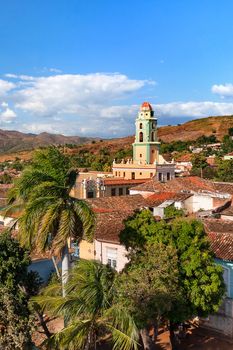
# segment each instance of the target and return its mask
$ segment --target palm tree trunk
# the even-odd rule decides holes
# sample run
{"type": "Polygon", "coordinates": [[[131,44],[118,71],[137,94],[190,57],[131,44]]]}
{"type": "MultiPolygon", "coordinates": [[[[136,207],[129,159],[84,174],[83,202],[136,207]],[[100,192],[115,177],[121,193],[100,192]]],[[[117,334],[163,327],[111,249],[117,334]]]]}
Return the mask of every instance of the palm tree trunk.
{"type": "Polygon", "coordinates": [[[64,298],[66,294],[65,289],[65,285],[68,279],[69,265],[69,254],[68,245],[66,242],[66,244],[62,251],[62,294],[64,298]]]}
{"type": "Polygon", "coordinates": [[[53,262],[56,273],[59,280],[61,279],[61,277],[57,264],[55,260],[55,258],[52,254],[52,262],[53,262]]]}
{"type": "Polygon", "coordinates": [[[140,335],[142,339],[143,345],[144,350],[154,350],[155,348],[155,343],[154,343],[149,335],[148,329],[146,328],[144,328],[140,330],[140,335]]]}

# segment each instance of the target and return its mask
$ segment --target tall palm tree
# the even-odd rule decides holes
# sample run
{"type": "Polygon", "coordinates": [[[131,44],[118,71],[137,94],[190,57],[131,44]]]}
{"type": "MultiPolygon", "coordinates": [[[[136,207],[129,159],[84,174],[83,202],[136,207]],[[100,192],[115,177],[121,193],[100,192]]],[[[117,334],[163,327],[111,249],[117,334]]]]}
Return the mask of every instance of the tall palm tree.
{"type": "Polygon", "coordinates": [[[65,287],[66,291],[66,297],[61,297],[59,291],[62,285],[54,283],[46,288],[41,296],[37,296],[33,300],[40,304],[42,308],[49,312],[52,316],[60,316],[64,317],[66,321],[66,325],[61,331],[54,335],[46,341],[48,349],[71,350],[90,350],[100,348],[103,341],[110,342],[114,349],[123,350],[137,349],[138,345],[138,330],[131,316],[123,306],[118,304],[114,304],[114,298],[116,291],[114,287],[114,281],[116,273],[110,267],[95,261],[80,260],[70,272],[68,281],[65,287]]]}
{"type": "Polygon", "coordinates": [[[70,192],[75,183],[77,172],[71,168],[70,159],[59,151],[56,147],[49,147],[48,149],[36,151],[30,166],[26,167],[21,176],[15,183],[9,194],[8,202],[7,215],[17,211],[20,213],[17,221],[19,232],[19,239],[22,244],[28,248],[43,252],[49,249],[53,255],[62,256],[62,278],[63,284],[66,284],[69,265],[69,260],[68,247],[67,243],[70,238],[79,239],[84,236],[88,240],[92,239],[93,232],[94,216],[87,204],[83,201],[70,196],[70,192]]]}

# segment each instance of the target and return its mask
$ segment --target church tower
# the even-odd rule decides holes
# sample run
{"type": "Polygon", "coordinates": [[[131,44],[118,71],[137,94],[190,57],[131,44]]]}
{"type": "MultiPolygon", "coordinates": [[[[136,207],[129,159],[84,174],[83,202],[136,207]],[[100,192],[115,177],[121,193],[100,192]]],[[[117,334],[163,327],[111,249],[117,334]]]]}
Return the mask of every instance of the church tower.
{"type": "Polygon", "coordinates": [[[133,164],[142,164],[144,165],[149,164],[154,164],[158,163],[159,157],[159,143],[157,139],[157,118],[154,117],[154,112],[149,102],[144,102],[141,106],[136,121],[135,126],[136,124],[135,142],[133,144],[133,164]]]}

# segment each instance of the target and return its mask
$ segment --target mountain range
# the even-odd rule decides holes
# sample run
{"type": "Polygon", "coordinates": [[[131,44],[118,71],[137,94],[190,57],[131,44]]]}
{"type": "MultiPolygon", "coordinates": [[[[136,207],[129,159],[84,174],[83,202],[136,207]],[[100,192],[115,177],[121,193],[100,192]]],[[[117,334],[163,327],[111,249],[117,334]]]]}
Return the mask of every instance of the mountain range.
{"type": "MultiPolygon", "coordinates": [[[[59,134],[53,134],[44,132],[37,135],[35,134],[29,134],[13,131],[0,130],[0,155],[11,154],[15,156],[19,152],[25,151],[24,154],[32,150],[41,146],[54,145],[74,144],[79,145],[84,144],[84,147],[88,149],[93,149],[95,153],[101,148],[108,147],[116,151],[121,148],[129,147],[134,140],[133,136],[105,140],[101,141],[97,138],[74,136],[66,136],[59,134]]],[[[194,140],[203,135],[209,136],[214,134],[218,140],[222,140],[223,136],[227,134],[229,128],[233,128],[233,116],[222,116],[220,117],[210,117],[197,119],[173,126],[163,126],[158,128],[158,138],[165,142],[169,142],[181,140],[185,141],[190,140],[194,140]]]]}

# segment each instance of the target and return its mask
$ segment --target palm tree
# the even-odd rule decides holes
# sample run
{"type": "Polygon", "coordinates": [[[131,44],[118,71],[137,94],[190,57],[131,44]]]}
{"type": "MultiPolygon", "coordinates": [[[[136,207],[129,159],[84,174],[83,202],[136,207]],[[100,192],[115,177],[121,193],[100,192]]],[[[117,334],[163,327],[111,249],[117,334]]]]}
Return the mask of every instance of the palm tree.
{"type": "Polygon", "coordinates": [[[83,201],[70,197],[70,192],[75,183],[77,172],[71,168],[71,163],[69,158],[63,154],[55,147],[49,147],[48,149],[36,151],[30,166],[26,167],[21,176],[15,183],[9,194],[8,203],[8,207],[6,211],[6,215],[16,212],[20,213],[19,217],[17,221],[19,232],[19,239],[22,244],[28,248],[43,252],[49,249],[52,254],[58,256],[62,256],[62,278],[63,284],[66,284],[69,266],[68,241],[71,238],[78,240],[84,236],[88,240],[92,240],[93,232],[94,216],[87,204],[83,201]]]}
{"type": "Polygon", "coordinates": [[[95,261],[80,260],[70,272],[68,281],[65,287],[66,293],[65,297],[60,297],[61,284],[57,283],[50,285],[46,288],[41,296],[37,296],[33,300],[40,304],[43,310],[46,309],[51,315],[64,317],[66,321],[66,326],[59,332],[46,340],[46,344],[49,349],[70,350],[90,350],[98,348],[102,348],[101,343],[105,341],[109,342],[113,345],[113,349],[122,350],[138,349],[138,330],[132,318],[127,311],[125,307],[114,302],[114,298],[116,291],[114,287],[114,281],[116,273],[110,267],[95,261]]]}

